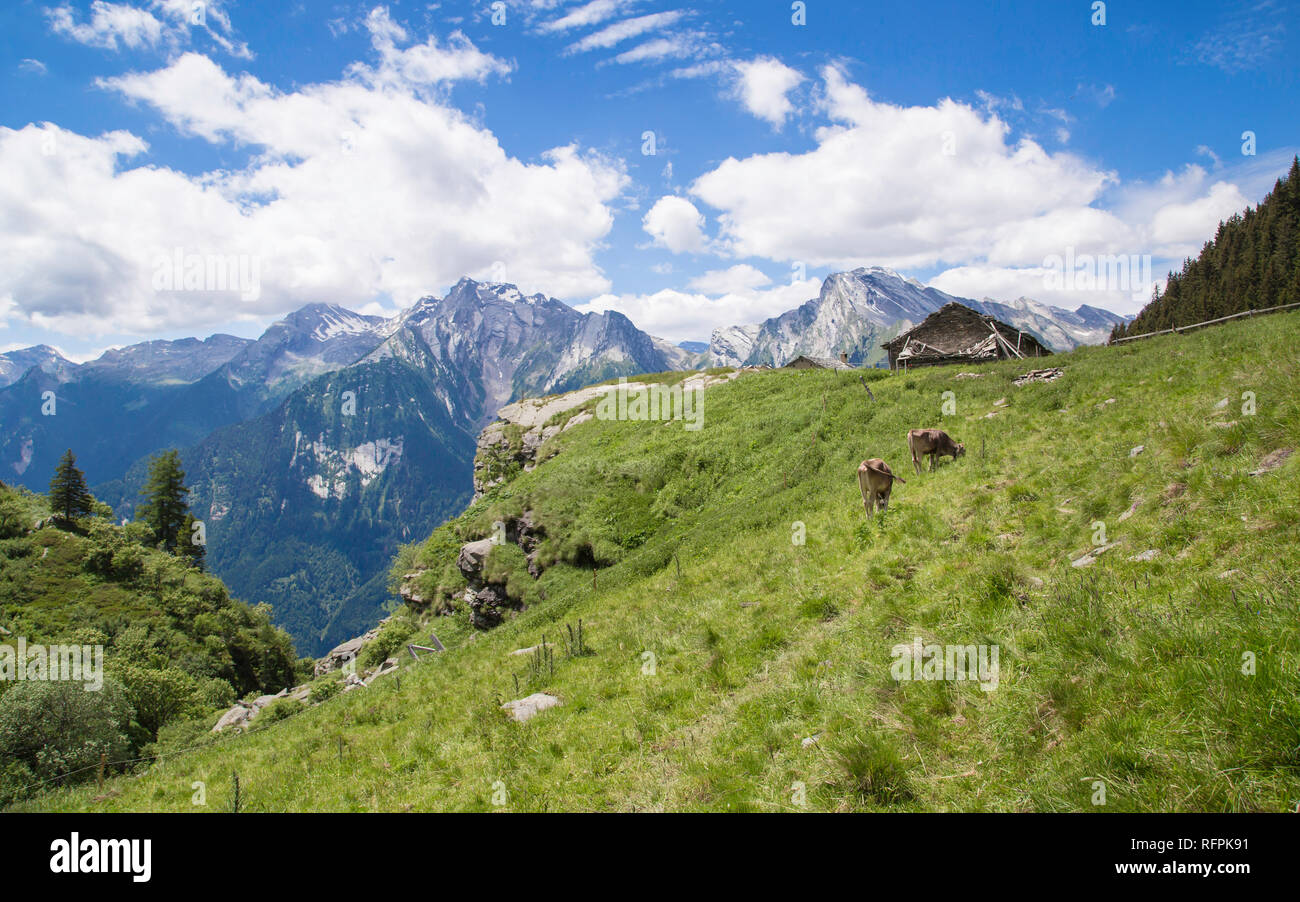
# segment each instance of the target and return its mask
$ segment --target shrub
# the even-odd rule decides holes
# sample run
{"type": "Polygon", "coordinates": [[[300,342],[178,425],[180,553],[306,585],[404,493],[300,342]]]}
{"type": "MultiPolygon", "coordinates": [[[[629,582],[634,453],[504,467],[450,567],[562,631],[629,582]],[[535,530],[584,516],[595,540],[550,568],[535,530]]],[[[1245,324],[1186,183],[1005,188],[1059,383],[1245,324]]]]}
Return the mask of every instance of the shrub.
{"type": "Polygon", "coordinates": [[[198,689],[198,701],[209,709],[228,709],[234,704],[236,697],[234,689],[227,681],[217,678],[212,678],[203,682],[198,689]]]}
{"type": "Polygon", "coordinates": [[[286,697],[275,700],[258,714],[254,723],[260,725],[274,723],[292,716],[304,710],[304,704],[296,699],[286,697]]]}
{"type": "Polygon", "coordinates": [[[91,777],[103,753],[111,762],[126,759],[130,748],[127,733],[134,711],[123,686],[113,678],[106,678],[100,691],[87,691],[83,683],[71,681],[27,681],[14,684],[0,699],[0,760],[21,762],[37,780],[47,780],[75,774],[79,780],[91,777]]]}
{"type": "Polygon", "coordinates": [[[359,662],[362,666],[371,667],[379,665],[396,651],[400,650],[414,634],[416,630],[415,624],[403,618],[394,618],[384,625],[375,639],[366,646],[361,653],[359,662]]]}
{"type": "Polygon", "coordinates": [[[197,716],[206,712],[207,707],[199,683],[191,676],[175,668],[154,669],[127,662],[116,664],[115,672],[124,685],[127,696],[134,709],[138,725],[147,735],[148,740],[155,739],[160,729],[173,719],[197,716]]]}
{"type": "Polygon", "coordinates": [[[318,703],[323,702],[339,694],[342,687],[342,681],[338,679],[323,679],[311,685],[310,696],[311,701],[318,703]]]}

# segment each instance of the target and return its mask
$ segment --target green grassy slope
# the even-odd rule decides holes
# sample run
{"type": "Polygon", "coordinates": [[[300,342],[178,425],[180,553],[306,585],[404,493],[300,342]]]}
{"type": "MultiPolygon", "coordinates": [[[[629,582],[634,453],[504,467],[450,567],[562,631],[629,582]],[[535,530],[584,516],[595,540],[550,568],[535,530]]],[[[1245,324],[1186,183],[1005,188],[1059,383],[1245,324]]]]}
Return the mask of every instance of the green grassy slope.
{"type": "Polygon", "coordinates": [[[1092,810],[1102,782],[1107,810],[1288,810],[1300,800],[1299,454],[1266,475],[1249,476],[1269,451],[1300,447],[1300,315],[1286,314],[1113,348],[1088,348],[1047,361],[1066,368],[1056,383],[1012,386],[1024,363],[980,367],[981,378],[956,380],[960,366],[893,376],[868,372],[874,403],[855,373],[771,371],[709,390],[702,431],[648,422],[589,422],[556,437],[558,454],[493,492],[400,561],[425,565],[450,593],[459,578],[450,564],[459,542],[488,535],[492,520],[531,508],[549,531],[541,556],[552,564],[534,585],[508,552],[492,561],[533,604],[492,632],[473,635],[463,613],[431,621],[449,651],[256,732],[162,762],[145,775],[118,779],[100,803],[87,788],[42,797],[30,809],[192,809],[193,780],[208,783],[208,809],[223,807],[234,770],[251,810],[485,810],[504,800],[507,810],[1092,810]],[[999,646],[1000,684],[987,693],[971,682],[893,680],[890,648],[918,636],[929,642],[999,646]],[[967,444],[969,455],[918,477],[905,466],[907,428],[939,425],[967,444]],[[905,476],[885,517],[866,520],[854,473],[858,461],[880,455],[905,476]],[[535,690],[556,694],[564,703],[523,725],[506,721],[497,704],[535,690]],[[535,675],[510,651],[540,642],[557,641],[554,668],[535,675]],[[581,617],[590,654],[568,657],[558,636],[581,617]],[[1091,547],[1100,521],[1114,545],[1086,569],[1070,565],[1091,547]],[[955,392],[956,415],[941,416],[942,392],[955,392]],[[1256,395],[1257,415],[1241,414],[1245,391],[1256,395]],[[796,521],[806,527],[806,545],[792,544],[796,521]],[[1148,563],[1128,559],[1150,549],[1160,553],[1148,563]]]}

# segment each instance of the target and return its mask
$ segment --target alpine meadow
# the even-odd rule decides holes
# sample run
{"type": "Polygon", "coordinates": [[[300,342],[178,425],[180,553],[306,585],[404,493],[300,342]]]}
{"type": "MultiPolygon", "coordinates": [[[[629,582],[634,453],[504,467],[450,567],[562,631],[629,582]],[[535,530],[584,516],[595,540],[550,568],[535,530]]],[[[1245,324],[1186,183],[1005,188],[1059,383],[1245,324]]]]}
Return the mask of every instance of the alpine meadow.
{"type": "MultiPolygon", "coordinates": [[[[0,800],[17,874],[187,888],[233,862],[262,883],[261,856],[313,862],[305,892],[375,890],[374,862],[429,860],[479,814],[559,815],[547,846],[684,875],[693,856],[666,854],[662,838],[704,850],[720,835],[766,853],[801,846],[899,876],[964,871],[990,889],[1063,876],[1081,886],[1196,875],[1229,892],[1285,872],[1300,807],[1300,73],[1293,64],[1300,20],[1290,2],[957,2],[543,0],[258,4],[243,0],[49,0],[0,10],[0,477],[0,800]]],[[[437,866],[419,887],[444,889],[437,866]]]]}

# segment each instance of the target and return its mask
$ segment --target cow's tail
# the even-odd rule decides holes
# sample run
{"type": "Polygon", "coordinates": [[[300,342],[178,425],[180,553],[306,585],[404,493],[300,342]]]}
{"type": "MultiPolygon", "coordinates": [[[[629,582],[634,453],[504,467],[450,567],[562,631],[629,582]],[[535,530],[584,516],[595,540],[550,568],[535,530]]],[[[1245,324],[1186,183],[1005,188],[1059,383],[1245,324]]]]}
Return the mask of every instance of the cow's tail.
{"type": "Polygon", "coordinates": [[[900,476],[880,467],[867,467],[873,472],[881,476],[887,477],[893,480],[896,480],[905,484],[905,480],[900,476]]]}

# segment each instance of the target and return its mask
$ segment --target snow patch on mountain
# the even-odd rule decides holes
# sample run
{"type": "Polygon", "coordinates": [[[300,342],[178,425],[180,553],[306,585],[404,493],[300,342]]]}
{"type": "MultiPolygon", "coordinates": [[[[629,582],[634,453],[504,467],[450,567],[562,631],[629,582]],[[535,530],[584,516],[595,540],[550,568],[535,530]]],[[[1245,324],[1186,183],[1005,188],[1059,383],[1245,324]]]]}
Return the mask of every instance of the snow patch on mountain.
{"type": "Polygon", "coordinates": [[[1084,344],[1104,344],[1114,325],[1128,318],[1086,305],[1072,311],[1024,298],[1008,302],[976,301],[947,294],[884,267],[872,266],[829,275],[824,281],[818,297],[761,323],[714,330],[707,357],[713,366],[762,365],[781,366],[798,355],[837,357],[844,352],[856,366],[876,366],[886,357],[879,344],[917,324],[949,302],[957,302],[1032,334],[1055,351],[1067,351],[1084,344]]]}

